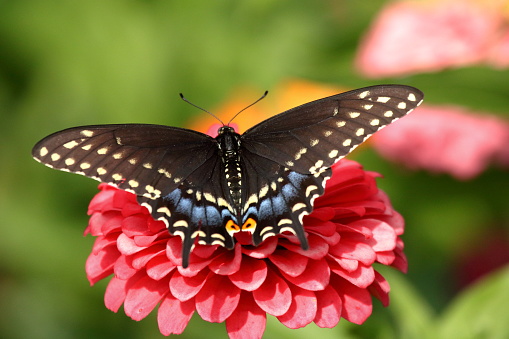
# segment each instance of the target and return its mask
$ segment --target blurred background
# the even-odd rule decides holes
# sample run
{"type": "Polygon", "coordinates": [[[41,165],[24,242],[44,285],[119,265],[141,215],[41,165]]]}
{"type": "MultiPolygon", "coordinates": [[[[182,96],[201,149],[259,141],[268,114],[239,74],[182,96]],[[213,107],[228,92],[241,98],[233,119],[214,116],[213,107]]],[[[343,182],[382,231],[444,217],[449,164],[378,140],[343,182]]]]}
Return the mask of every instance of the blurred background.
{"type": "MultiPolygon", "coordinates": [[[[391,285],[391,305],[385,309],[376,300],[373,314],[364,325],[352,325],[343,319],[335,329],[320,329],[314,325],[291,331],[269,316],[265,338],[309,338],[310,334],[328,338],[508,338],[509,263],[509,136],[509,6],[506,1],[444,0],[423,1],[289,0],[204,1],[138,0],[89,0],[61,1],[21,0],[0,2],[0,338],[160,338],[155,313],[138,323],[121,313],[115,314],[104,308],[103,297],[107,279],[90,288],[83,266],[95,239],[81,236],[88,222],[87,205],[97,190],[96,181],[46,168],[31,159],[30,149],[39,139],[58,130],[79,125],[117,123],[150,123],[207,129],[211,118],[179,99],[180,91],[192,102],[227,118],[269,90],[264,106],[266,116],[254,117],[247,110],[239,119],[239,125],[253,118],[262,119],[301,103],[344,90],[384,83],[408,84],[425,92],[425,106],[412,113],[413,124],[397,126],[355,151],[350,158],[383,175],[378,182],[406,221],[405,250],[409,260],[409,274],[379,268],[391,285]]],[[[196,314],[181,338],[226,337],[225,325],[205,323],[196,314]]]]}

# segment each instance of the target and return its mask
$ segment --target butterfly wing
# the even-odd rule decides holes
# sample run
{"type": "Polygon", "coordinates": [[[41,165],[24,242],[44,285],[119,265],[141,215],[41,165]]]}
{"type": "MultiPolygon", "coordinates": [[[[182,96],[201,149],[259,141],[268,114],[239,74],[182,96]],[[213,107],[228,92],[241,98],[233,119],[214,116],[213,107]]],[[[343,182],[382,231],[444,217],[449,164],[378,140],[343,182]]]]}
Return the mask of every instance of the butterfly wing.
{"type": "Polygon", "coordinates": [[[32,154],[35,159],[49,167],[60,170],[87,176],[141,196],[154,199],[167,194],[174,190],[191,172],[202,165],[217,152],[214,139],[204,134],[190,130],[164,126],[139,124],[126,124],[124,125],[101,125],[70,128],[53,134],[43,139],[34,146],[32,154]]]}
{"type": "Polygon", "coordinates": [[[182,266],[187,268],[192,247],[196,238],[199,244],[220,245],[230,249],[234,247],[234,240],[226,230],[225,225],[230,220],[236,221],[236,214],[226,186],[220,157],[216,156],[207,159],[207,161],[190,173],[180,185],[161,199],[152,199],[142,196],[137,197],[140,204],[148,207],[153,217],[164,221],[172,234],[182,236],[182,266]]]}
{"type": "Polygon", "coordinates": [[[301,174],[290,169],[285,166],[244,149],[242,167],[242,177],[247,179],[243,188],[242,225],[250,222],[256,225],[252,232],[252,239],[255,246],[267,238],[285,232],[293,233],[299,240],[303,249],[308,249],[307,239],[302,225],[303,217],[312,210],[313,200],[324,193],[324,180],[330,176],[331,169],[327,169],[319,175],[301,174]]]}
{"type": "MultiPolygon", "coordinates": [[[[184,262],[188,262],[189,253],[194,239],[197,235],[196,231],[201,230],[210,245],[214,243],[212,237],[213,232],[221,232],[222,221],[220,219],[222,207],[211,201],[210,197],[224,196],[219,158],[215,139],[204,134],[190,130],[165,126],[138,124],[127,124],[123,125],[104,125],[75,127],[55,133],[43,139],[34,146],[32,153],[35,159],[49,167],[60,170],[84,175],[136,194],[139,202],[149,208],[153,218],[164,220],[171,233],[182,237],[185,245],[183,250],[184,262]]],[[[223,246],[232,247],[231,238],[225,238],[223,246]]]]}
{"type": "Polygon", "coordinates": [[[268,236],[288,231],[297,235],[303,248],[307,247],[302,224],[302,217],[311,211],[314,199],[323,194],[325,184],[331,173],[330,166],[348,154],[356,147],[378,130],[409,113],[422,102],[423,96],[422,92],[412,87],[397,85],[384,85],[363,88],[317,100],[289,110],[266,120],[248,130],[242,135],[243,157],[247,174],[258,173],[257,184],[250,178],[243,195],[245,219],[251,217],[257,221],[257,226],[253,233],[253,242],[258,243],[268,236]],[[270,172],[263,169],[270,166],[270,172]]]}
{"type": "Polygon", "coordinates": [[[410,86],[396,85],[382,85],[363,88],[320,99],[291,109],[266,120],[246,131],[242,136],[243,146],[251,152],[272,160],[300,173],[308,173],[313,174],[324,170],[340,159],[344,157],[376,131],[409,113],[422,102],[423,96],[422,92],[410,86]]]}

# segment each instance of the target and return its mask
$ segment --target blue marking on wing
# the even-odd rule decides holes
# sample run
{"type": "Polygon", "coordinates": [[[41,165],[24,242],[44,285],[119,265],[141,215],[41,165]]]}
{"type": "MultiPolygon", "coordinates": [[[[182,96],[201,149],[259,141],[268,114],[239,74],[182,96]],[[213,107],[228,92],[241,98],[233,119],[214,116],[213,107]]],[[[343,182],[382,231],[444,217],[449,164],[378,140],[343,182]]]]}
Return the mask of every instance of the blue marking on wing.
{"type": "Polygon", "coordinates": [[[163,200],[168,201],[175,205],[180,200],[182,193],[181,195],[181,190],[177,188],[165,196],[164,195],[163,200]]]}
{"type": "Polygon", "coordinates": [[[206,216],[207,224],[210,226],[218,226],[222,224],[222,220],[223,220],[219,211],[216,206],[206,206],[205,208],[206,212],[206,216]]]}
{"type": "Polygon", "coordinates": [[[253,216],[257,216],[255,217],[258,218],[258,210],[256,206],[250,206],[245,213],[242,220],[242,223],[245,223],[248,218],[253,216]]]}
{"type": "Polygon", "coordinates": [[[193,208],[190,216],[192,224],[198,225],[204,222],[206,214],[205,206],[194,206],[194,208],[193,208]]]}
{"type": "Polygon", "coordinates": [[[298,187],[300,186],[302,181],[306,178],[306,175],[301,174],[294,171],[290,171],[287,176],[288,180],[295,186],[298,187]]]}
{"type": "Polygon", "coordinates": [[[294,197],[299,195],[299,192],[294,185],[290,184],[286,184],[282,187],[281,191],[285,198],[286,197],[288,201],[288,198],[294,197]]]}

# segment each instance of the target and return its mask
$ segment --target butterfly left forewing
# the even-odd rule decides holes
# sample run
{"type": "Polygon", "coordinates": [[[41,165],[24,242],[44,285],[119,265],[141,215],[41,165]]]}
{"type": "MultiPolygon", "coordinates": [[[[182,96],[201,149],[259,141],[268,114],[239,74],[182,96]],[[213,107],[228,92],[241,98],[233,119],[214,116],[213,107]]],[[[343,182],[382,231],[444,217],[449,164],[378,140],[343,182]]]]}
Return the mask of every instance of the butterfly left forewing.
{"type": "Polygon", "coordinates": [[[188,174],[215,155],[216,148],[214,139],[204,134],[189,130],[165,126],[137,124],[126,124],[124,125],[102,125],[75,127],[55,133],[39,141],[33,148],[32,154],[35,159],[51,168],[83,175],[104,182],[133,193],[155,199],[173,190],[186,178],[188,174]]]}

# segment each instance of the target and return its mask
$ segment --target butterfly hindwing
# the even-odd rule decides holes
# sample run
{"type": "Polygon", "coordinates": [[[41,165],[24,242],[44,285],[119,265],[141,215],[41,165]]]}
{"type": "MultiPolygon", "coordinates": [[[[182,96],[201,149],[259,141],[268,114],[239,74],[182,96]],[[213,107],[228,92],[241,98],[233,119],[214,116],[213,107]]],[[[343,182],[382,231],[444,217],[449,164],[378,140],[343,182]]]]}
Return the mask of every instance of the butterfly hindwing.
{"type": "Polygon", "coordinates": [[[224,226],[230,219],[237,223],[237,217],[231,200],[226,193],[227,189],[224,184],[221,159],[216,156],[208,159],[204,164],[188,175],[186,179],[174,190],[158,199],[152,199],[142,196],[138,196],[139,203],[149,208],[153,217],[165,222],[171,234],[180,236],[183,240],[182,257],[184,268],[188,265],[190,252],[195,241],[200,244],[215,245],[220,245],[230,249],[234,247],[234,239],[226,230],[224,226]]]}
{"type": "Polygon", "coordinates": [[[256,226],[252,232],[253,244],[257,245],[267,238],[285,232],[293,233],[299,240],[305,250],[308,246],[306,236],[302,224],[304,216],[311,212],[313,204],[315,198],[323,194],[325,181],[330,175],[330,168],[319,175],[303,174],[244,150],[242,167],[247,179],[243,189],[242,224],[252,219],[256,226]]]}

